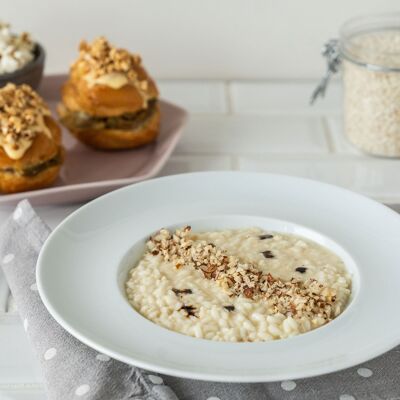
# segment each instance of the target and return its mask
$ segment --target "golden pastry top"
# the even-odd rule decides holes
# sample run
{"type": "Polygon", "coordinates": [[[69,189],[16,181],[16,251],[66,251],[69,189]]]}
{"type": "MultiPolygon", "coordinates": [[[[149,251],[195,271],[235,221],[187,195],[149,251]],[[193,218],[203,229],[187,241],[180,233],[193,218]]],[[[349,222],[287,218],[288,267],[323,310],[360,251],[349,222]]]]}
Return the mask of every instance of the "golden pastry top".
{"type": "Polygon", "coordinates": [[[105,85],[113,88],[118,89],[127,84],[139,85],[142,90],[148,89],[148,83],[146,79],[140,80],[136,69],[141,66],[141,59],[139,55],[130,53],[129,51],[112,46],[104,37],[98,37],[90,44],[85,41],[82,41],[79,48],[80,52],[79,56],[76,62],[72,65],[72,69],[76,68],[83,72],[85,78],[90,86],[97,84],[105,85]]]}
{"type": "Polygon", "coordinates": [[[42,98],[30,87],[24,84],[19,86],[11,83],[0,89],[0,147],[2,147],[9,158],[16,160],[22,158],[25,153],[32,144],[37,134],[43,133],[51,137],[51,133],[46,124],[44,118],[46,116],[50,116],[50,111],[42,98]]]}

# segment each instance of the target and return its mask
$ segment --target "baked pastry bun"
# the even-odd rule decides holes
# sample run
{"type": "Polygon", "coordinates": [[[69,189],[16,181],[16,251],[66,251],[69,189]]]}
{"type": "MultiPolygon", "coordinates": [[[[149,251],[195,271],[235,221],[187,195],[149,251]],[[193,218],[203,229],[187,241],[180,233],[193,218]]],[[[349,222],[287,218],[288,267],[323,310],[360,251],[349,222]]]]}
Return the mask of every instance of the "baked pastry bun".
{"type": "Polygon", "coordinates": [[[132,148],[154,141],[159,132],[160,114],[158,99],[158,91],[154,82],[143,67],[139,56],[130,53],[126,50],[113,47],[105,38],[99,37],[90,44],[82,42],[80,46],[80,54],[77,60],[71,67],[69,79],[62,87],[62,100],[57,109],[61,121],[79,140],[92,147],[105,150],[112,150],[132,148]]]}
{"type": "Polygon", "coordinates": [[[0,90],[0,193],[12,193],[33,190],[50,186],[57,179],[64,156],[64,152],[61,142],[61,129],[51,116],[50,111],[42,98],[27,85],[17,86],[13,84],[8,84],[0,90]]]}

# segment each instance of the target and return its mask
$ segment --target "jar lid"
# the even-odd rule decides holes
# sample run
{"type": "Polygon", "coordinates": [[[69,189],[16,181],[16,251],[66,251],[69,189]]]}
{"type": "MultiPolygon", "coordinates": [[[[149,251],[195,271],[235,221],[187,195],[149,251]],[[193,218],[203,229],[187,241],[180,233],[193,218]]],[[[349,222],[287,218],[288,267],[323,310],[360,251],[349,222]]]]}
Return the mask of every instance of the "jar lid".
{"type": "Polygon", "coordinates": [[[383,71],[400,71],[400,13],[392,13],[372,16],[358,17],[347,21],[342,27],[340,31],[340,37],[339,50],[342,58],[370,69],[383,71]]]}

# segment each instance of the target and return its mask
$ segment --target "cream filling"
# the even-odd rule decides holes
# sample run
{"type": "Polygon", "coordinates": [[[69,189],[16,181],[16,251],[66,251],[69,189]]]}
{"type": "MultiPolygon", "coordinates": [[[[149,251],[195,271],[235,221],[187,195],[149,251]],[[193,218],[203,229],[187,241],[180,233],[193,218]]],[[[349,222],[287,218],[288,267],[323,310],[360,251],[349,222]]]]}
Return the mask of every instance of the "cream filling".
{"type": "Polygon", "coordinates": [[[128,84],[136,87],[140,94],[143,100],[143,107],[147,107],[147,104],[150,97],[147,92],[148,84],[147,80],[139,81],[130,80],[125,74],[117,72],[113,73],[106,74],[99,77],[95,78],[90,74],[86,75],[85,79],[90,87],[97,85],[104,85],[109,87],[113,89],[119,89],[128,84]]]}
{"type": "MultiPolygon", "coordinates": [[[[2,147],[9,158],[15,160],[21,159],[25,155],[26,151],[30,148],[36,135],[28,138],[23,137],[19,137],[17,141],[13,140],[12,134],[8,134],[4,135],[0,134],[0,147],[2,147]]],[[[32,127],[32,132],[39,134],[43,133],[51,139],[52,135],[50,130],[45,123],[43,118],[40,118],[39,124],[32,127]]]]}
{"type": "Polygon", "coordinates": [[[130,83],[129,79],[128,78],[125,74],[121,73],[109,73],[96,78],[93,78],[93,77],[89,75],[85,77],[89,85],[89,86],[93,86],[97,84],[100,85],[104,85],[112,88],[113,89],[118,89],[130,83]]]}
{"type": "Polygon", "coordinates": [[[26,139],[21,139],[18,141],[18,145],[12,142],[7,140],[9,136],[3,137],[5,136],[0,136],[0,145],[4,150],[7,155],[10,159],[17,160],[23,157],[26,152],[32,144],[32,140],[26,139]]]}

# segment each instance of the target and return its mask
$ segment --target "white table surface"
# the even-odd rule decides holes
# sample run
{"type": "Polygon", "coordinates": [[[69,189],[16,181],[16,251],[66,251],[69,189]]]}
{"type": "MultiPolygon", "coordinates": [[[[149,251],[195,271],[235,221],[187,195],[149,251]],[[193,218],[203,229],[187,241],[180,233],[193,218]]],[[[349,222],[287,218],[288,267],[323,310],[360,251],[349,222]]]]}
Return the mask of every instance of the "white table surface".
{"type": "MultiPolygon", "coordinates": [[[[344,138],[341,117],[341,87],[335,83],[331,86],[327,98],[310,108],[307,101],[316,82],[298,81],[161,81],[160,88],[163,97],[188,109],[191,117],[182,139],[160,175],[207,170],[233,170],[273,172],[307,177],[339,185],[364,194],[382,202],[393,205],[400,204],[400,160],[369,157],[354,149],[344,138]]],[[[41,377],[32,352],[12,302],[2,303],[0,298],[0,399],[44,399],[41,377]]],[[[38,214],[53,228],[80,205],[75,204],[62,206],[45,206],[37,208],[38,214]]],[[[0,224],[12,209],[2,206],[0,210],[0,224]]]]}

